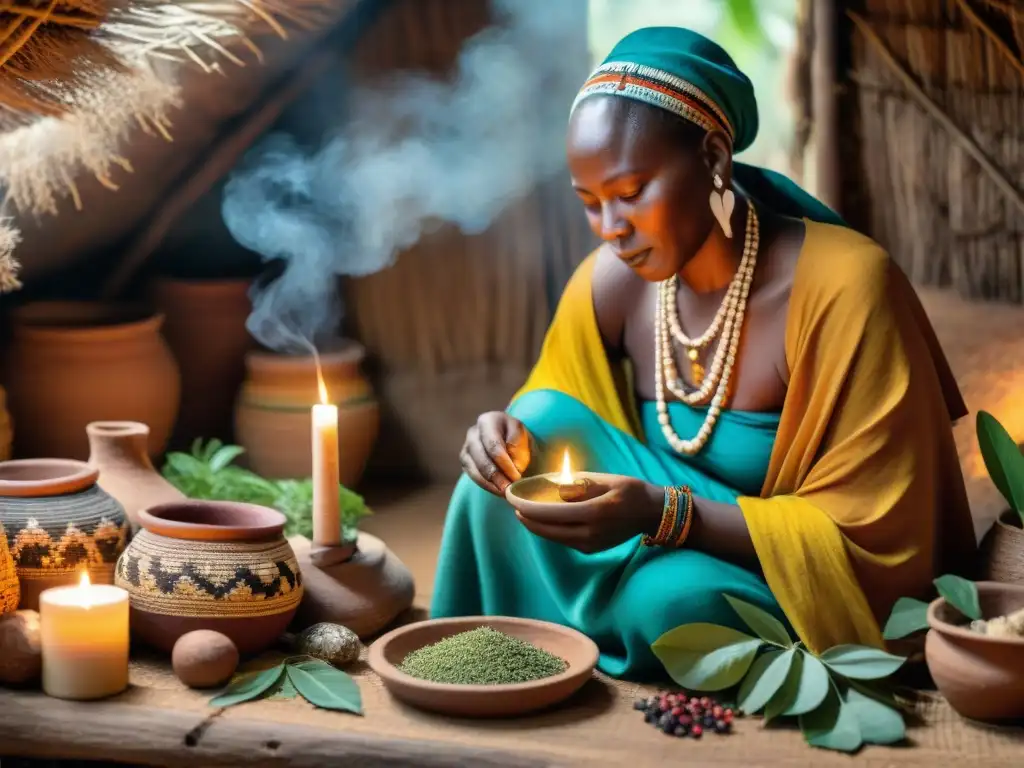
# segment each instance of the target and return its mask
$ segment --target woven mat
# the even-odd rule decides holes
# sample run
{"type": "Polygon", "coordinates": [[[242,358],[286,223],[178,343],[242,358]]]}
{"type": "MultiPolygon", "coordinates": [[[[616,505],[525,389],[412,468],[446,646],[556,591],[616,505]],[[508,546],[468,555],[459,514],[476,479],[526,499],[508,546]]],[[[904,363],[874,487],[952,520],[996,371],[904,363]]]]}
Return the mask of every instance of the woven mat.
{"type": "MultiPolygon", "coordinates": [[[[225,711],[221,718],[255,719],[348,731],[373,736],[390,736],[494,748],[536,758],[543,763],[563,765],[654,765],[671,760],[704,761],[726,766],[806,766],[813,762],[816,768],[850,765],[850,757],[809,748],[797,731],[783,728],[764,729],[755,717],[738,721],[735,734],[728,736],[709,735],[700,741],[672,739],[647,726],[632,708],[633,701],[648,689],[603,678],[594,679],[572,700],[557,710],[525,718],[497,721],[454,720],[417,711],[394,701],[371,672],[362,663],[350,670],[360,684],[366,716],[357,717],[317,710],[302,700],[250,702],[225,711]]],[[[932,768],[964,761],[970,764],[1020,766],[1024,749],[1024,730],[987,728],[969,724],[953,713],[941,698],[929,697],[918,708],[922,723],[911,728],[912,747],[864,749],[853,761],[858,765],[902,765],[932,768]]],[[[185,689],[163,664],[139,662],[132,670],[133,689],[125,696],[131,703],[195,711],[198,722],[206,711],[207,696],[185,689]]]]}

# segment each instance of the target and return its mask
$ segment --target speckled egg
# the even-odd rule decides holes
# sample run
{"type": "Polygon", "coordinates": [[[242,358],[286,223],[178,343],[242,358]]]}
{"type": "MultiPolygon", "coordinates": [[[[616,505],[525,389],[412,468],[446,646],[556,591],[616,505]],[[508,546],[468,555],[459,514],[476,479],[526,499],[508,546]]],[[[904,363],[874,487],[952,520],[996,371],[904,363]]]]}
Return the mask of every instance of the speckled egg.
{"type": "Polygon", "coordinates": [[[41,671],[40,615],[34,610],[20,610],[0,617],[0,684],[17,685],[27,683],[37,678],[41,671]]]}
{"type": "Polygon", "coordinates": [[[342,625],[324,622],[312,625],[297,636],[294,642],[294,650],[299,653],[323,660],[335,666],[340,666],[353,662],[359,658],[361,647],[360,639],[353,631],[342,625]]]}
{"type": "Polygon", "coordinates": [[[210,688],[220,686],[229,680],[236,670],[239,662],[239,653],[234,643],[223,634],[209,630],[195,630],[181,636],[174,645],[171,658],[173,671],[181,682],[192,688],[210,688]]]}

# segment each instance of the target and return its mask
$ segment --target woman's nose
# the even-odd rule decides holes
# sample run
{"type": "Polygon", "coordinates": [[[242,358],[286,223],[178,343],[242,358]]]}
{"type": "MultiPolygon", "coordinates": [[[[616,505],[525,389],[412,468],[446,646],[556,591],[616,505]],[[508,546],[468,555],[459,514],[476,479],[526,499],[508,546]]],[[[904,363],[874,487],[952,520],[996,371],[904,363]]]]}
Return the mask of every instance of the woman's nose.
{"type": "Polygon", "coordinates": [[[621,216],[620,212],[615,205],[606,205],[602,207],[601,216],[601,230],[600,235],[603,240],[607,242],[613,242],[623,239],[629,232],[629,225],[625,218],[621,216]]]}

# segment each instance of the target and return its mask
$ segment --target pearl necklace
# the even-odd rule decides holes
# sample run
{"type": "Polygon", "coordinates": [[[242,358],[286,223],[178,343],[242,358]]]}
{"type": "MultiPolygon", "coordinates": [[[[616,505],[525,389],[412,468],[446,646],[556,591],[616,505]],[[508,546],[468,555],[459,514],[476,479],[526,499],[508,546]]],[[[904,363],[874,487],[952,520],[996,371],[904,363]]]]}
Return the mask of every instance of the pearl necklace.
{"type": "Polygon", "coordinates": [[[754,274],[759,244],[759,222],[753,205],[748,203],[744,252],[738,269],[718,315],[722,316],[722,336],[709,372],[702,380],[700,388],[693,392],[686,392],[679,377],[672,350],[672,325],[679,325],[675,294],[676,276],[660,283],[658,290],[655,329],[656,365],[655,378],[656,400],[659,423],[668,442],[676,452],[692,455],[698,453],[707,442],[728,398],[730,382],[738,351],[743,321],[754,274]],[[705,403],[714,390],[705,419],[696,436],[690,440],[681,439],[671,426],[665,394],[666,388],[680,400],[691,406],[705,403]]]}

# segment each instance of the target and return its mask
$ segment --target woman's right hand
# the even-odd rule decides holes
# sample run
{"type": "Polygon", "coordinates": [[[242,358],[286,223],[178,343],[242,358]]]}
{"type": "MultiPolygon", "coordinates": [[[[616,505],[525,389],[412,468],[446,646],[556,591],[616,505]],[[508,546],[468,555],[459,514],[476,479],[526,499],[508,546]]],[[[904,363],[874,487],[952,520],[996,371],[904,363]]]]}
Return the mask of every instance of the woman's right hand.
{"type": "Polygon", "coordinates": [[[491,493],[504,498],[504,490],[513,482],[520,479],[530,462],[529,432],[521,422],[501,410],[480,415],[475,425],[468,430],[465,442],[460,453],[460,461],[465,472],[478,486],[491,493]]]}

